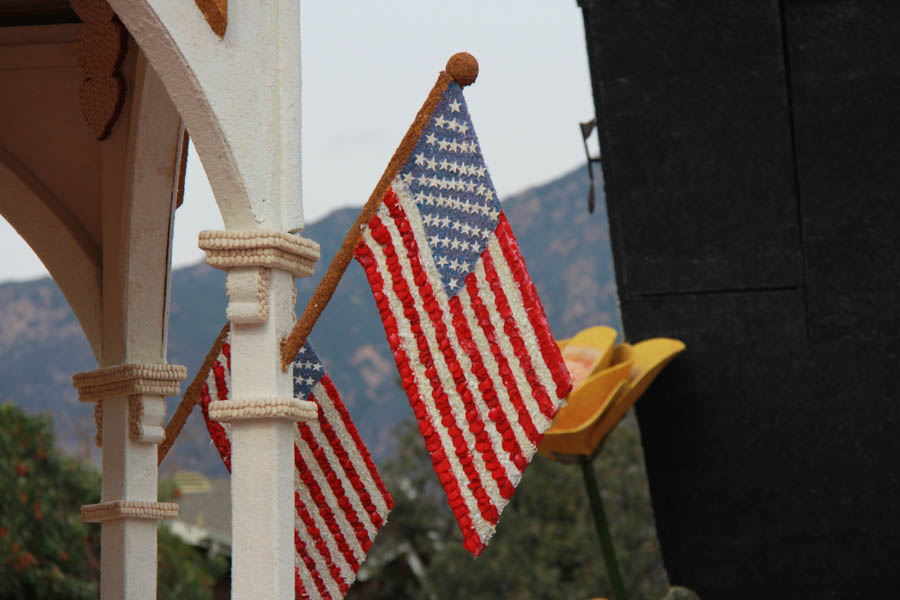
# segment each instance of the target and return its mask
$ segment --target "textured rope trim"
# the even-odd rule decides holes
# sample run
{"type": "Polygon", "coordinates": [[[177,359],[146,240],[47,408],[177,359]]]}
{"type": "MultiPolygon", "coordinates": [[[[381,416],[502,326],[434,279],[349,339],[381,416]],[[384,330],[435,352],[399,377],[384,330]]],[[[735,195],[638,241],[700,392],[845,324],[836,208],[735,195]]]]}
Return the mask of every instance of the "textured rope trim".
{"type": "Polygon", "coordinates": [[[94,413],[94,418],[97,429],[97,432],[95,436],[95,443],[98,448],[102,447],[102,426],[103,404],[102,399],[95,402],[94,413]]]}
{"type": "Polygon", "coordinates": [[[294,421],[305,421],[317,418],[318,412],[317,405],[313,402],[292,398],[253,398],[242,400],[232,400],[211,402],[209,406],[209,417],[213,420],[223,422],[229,422],[247,419],[276,418],[282,418],[294,421]]]}
{"type": "MultiPolygon", "coordinates": [[[[271,270],[266,268],[258,268],[257,279],[257,303],[259,308],[259,312],[263,321],[267,321],[270,313],[269,296],[269,288],[271,277],[271,270]]],[[[294,285],[291,289],[296,289],[294,285]]]]}
{"type": "Polygon", "coordinates": [[[141,395],[131,395],[128,400],[129,404],[128,411],[128,423],[129,437],[133,440],[138,440],[142,439],[142,424],[144,409],[141,395]]]}
{"type": "Polygon", "coordinates": [[[178,503],[164,502],[128,500],[118,500],[96,504],[86,505],[81,506],[81,522],[100,523],[128,518],[135,518],[157,520],[178,518],[178,503]]]}
{"type": "Polygon", "coordinates": [[[140,363],[134,363],[74,374],[72,379],[73,385],[79,392],[79,401],[84,402],[94,402],[113,395],[139,395],[174,396],[180,393],[180,382],[187,377],[186,367],[179,365],[140,363]]]}
{"type": "Polygon", "coordinates": [[[311,240],[276,230],[228,231],[216,231],[206,230],[200,232],[198,246],[205,251],[207,264],[216,268],[225,269],[240,267],[273,267],[286,270],[298,277],[312,276],[314,263],[320,258],[319,245],[311,240]]]}

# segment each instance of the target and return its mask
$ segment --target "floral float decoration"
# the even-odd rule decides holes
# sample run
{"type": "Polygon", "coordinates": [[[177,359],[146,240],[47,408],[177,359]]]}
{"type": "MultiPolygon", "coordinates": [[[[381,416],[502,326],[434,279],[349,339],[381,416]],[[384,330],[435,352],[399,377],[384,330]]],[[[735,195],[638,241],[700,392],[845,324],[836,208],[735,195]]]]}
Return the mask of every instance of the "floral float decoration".
{"type": "Polygon", "coordinates": [[[580,465],[584,479],[602,549],[610,584],[615,600],[625,600],[625,593],[592,464],[593,459],[600,453],[605,439],[615,428],[666,365],[686,347],[681,341],[667,338],[654,338],[633,345],[626,343],[615,345],[617,332],[610,327],[598,326],[580,331],[574,338],[557,341],[572,378],[573,386],[565,406],[560,409],[538,448],[539,453],[557,462],[580,465]]]}
{"type": "Polygon", "coordinates": [[[615,345],[617,331],[607,326],[597,326],[579,332],[574,338],[557,341],[573,380],[573,388],[567,399],[567,403],[558,413],[551,426],[546,432],[538,450],[542,455],[560,462],[580,462],[583,457],[593,458],[599,451],[606,436],[614,429],[666,365],[686,347],[681,341],[667,338],[654,338],[633,345],[626,343],[615,345]]]}

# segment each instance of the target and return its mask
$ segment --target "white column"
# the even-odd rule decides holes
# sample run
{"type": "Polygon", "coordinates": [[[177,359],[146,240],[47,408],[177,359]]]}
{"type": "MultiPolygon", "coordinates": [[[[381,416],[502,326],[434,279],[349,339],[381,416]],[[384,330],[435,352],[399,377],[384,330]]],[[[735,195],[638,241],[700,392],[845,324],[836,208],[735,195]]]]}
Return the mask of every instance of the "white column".
{"type": "Polygon", "coordinates": [[[82,507],[82,520],[101,524],[101,597],[105,600],[156,600],[157,520],[177,516],[177,504],[157,502],[157,444],[163,439],[164,397],[180,395],[180,381],[186,377],[186,368],[166,364],[166,347],[172,230],[183,128],[178,114],[158,76],[133,42],[122,67],[129,91],[120,118],[109,138],[101,144],[102,276],[101,352],[97,359],[102,368],[72,377],[81,401],[96,403],[103,462],[102,503],[82,507]]]}
{"type": "MultiPolygon", "coordinates": [[[[149,509],[157,503],[156,444],[129,439],[128,430],[128,396],[115,396],[103,401],[104,421],[102,454],[103,460],[103,484],[101,504],[122,500],[146,502],[149,509]]],[[[123,518],[101,522],[101,565],[102,581],[101,598],[114,598],[125,589],[128,598],[145,598],[149,600],[156,589],[156,570],[146,568],[157,561],[156,520],[145,518],[123,518]]],[[[160,511],[168,508],[177,516],[177,507],[159,507],[160,511]]]]}
{"type": "Polygon", "coordinates": [[[294,442],[297,421],[316,418],[316,404],[293,397],[292,369],[281,370],[281,340],[289,334],[294,320],[294,276],[309,276],[318,257],[318,245],[297,236],[274,230],[201,232],[200,247],[207,251],[207,263],[227,270],[228,318],[231,324],[231,388],[229,400],[210,404],[210,418],[231,423],[232,511],[232,600],[248,600],[261,598],[290,600],[295,597],[294,568],[295,481],[294,442]]]}
{"type": "Polygon", "coordinates": [[[101,503],[82,506],[82,521],[101,524],[101,597],[153,600],[156,596],[157,520],[177,517],[178,504],[157,502],[157,444],[165,438],[162,424],[165,414],[164,396],[178,395],[180,381],[186,377],[186,369],[182,366],[153,363],[132,363],[76,374],[72,379],[82,402],[95,402],[98,429],[97,440],[103,449],[103,482],[101,503]]]}

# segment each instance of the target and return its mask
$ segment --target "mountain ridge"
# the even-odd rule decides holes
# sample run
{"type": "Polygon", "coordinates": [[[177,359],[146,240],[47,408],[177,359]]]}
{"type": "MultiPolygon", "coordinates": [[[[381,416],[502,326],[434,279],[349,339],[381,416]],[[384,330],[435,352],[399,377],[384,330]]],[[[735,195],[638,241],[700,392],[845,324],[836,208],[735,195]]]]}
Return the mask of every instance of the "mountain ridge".
{"type": "MultiPolygon", "coordinates": [[[[556,337],[566,338],[585,327],[600,324],[619,326],[610,246],[602,190],[597,190],[601,209],[589,216],[584,203],[589,183],[585,169],[581,167],[543,185],[532,187],[505,200],[503,205],[556,337]]],[[[80,404],[70,382],[72,373],[95,368],[91,351],[74,315],[50,277],[33,281],[0,283],[0,402],[11,401],[34,413],[48,411],[53,417],[59,442],[68,452],[98,461],[99,453],[93,446],[93,406],[80,404]]],[[[310,337],[377,461],[391,455],[391,433],[398,422],[411,414],[369,289],[362,270],[351,265],[310,337]]],[[[225,320],[224,273],[200,263],[173,270],[170,306],[168,362],[186,365],[192,378],[225,320]]],[[[192,415],[163,466],[163,475],[178,469],[192,469],[216,476],[226,472],[210,443],[200,414],[192,415]]],[[[322,256],[313,277],[297,280],[299,313],[359,212],[357,208],[340,208],[307,226],[304,235],[321,243],[322,256]]],[[[169,417],[180,399],[167,400],[169,417]]]]}

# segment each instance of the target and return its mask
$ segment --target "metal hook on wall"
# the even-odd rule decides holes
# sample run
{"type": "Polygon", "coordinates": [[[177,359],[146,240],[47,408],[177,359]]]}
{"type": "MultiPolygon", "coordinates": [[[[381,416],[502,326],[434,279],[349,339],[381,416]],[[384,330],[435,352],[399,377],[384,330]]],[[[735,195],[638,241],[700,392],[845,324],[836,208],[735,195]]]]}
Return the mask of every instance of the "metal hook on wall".
{"type": "Polygon", "coordinates": [[[596,120],[595,118],[585,122],[579,122],[586,157],[590,182],[590,186],[588,196],[588,209],[591,214],[594,212],[595,204],[595,180],[592,168],[592,163],[596,162],[600,163],[601,157],[592,157],[588,148],[587,141],[594,130],[596,126],[596,120]]]}

